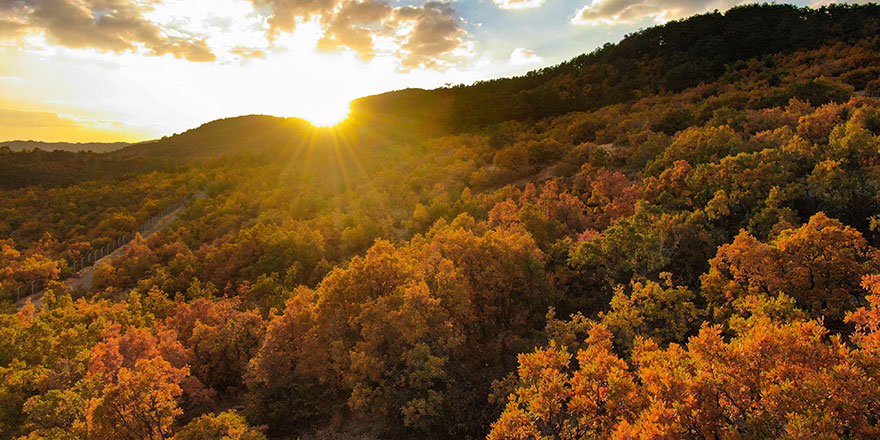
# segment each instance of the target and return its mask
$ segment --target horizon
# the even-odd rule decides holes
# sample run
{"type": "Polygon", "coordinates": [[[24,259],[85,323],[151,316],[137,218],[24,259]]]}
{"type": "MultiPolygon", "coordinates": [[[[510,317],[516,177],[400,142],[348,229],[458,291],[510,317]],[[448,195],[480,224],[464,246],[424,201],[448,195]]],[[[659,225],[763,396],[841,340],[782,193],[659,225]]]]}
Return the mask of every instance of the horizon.
{"type": "MultiPolygon", "coordinates": [[[[520,75],[536,69],[557,64],[623,38],[627,34],[675,19],[754,2],[718,0],[708,2],[568,0],[549,2],[544,0],[380,1],[327,0],[302,7],[283,0],[223,0],[215,3],[211,12],[200,9],[196,0],[165,0],[148,4],[140,0],[119,0],[109,6],[89,1],[54,9],[42,0],[24,0],[0,9],[0,132],[4,142],[24,139],[42,142],[143,142],[175,134],[217,119],[255,114],[301,118],[317,126],[331,126],[344,120],[353,99],[409,88],[435,89],[445,86],[520,75]]],[[[792,5],[817,7],[827,3],[796,1],[792,5]]]]}

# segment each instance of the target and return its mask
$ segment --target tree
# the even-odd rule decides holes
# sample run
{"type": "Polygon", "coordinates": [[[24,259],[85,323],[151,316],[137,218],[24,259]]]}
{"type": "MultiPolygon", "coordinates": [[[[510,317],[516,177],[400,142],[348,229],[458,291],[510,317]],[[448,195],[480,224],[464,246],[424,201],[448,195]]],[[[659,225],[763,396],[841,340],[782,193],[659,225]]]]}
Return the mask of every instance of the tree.
{"type": "Polygon", "coordinates": [[[96,437],[96,429],[93,412],[99,400],[102,389],[100,381],[92,379],[82,379],[69,388],[53,389],[32,397],[25,402],[22,408],[27,415],[27,430],[47,438],[71,439],[96,437]]]}
{"type": "Polygon", "coordinates": [[[492,368],[508,369],[508,363],[513,364],[515,354],[526,350],[533,333],[541,328],[546,310],[557,303],[557,294],[550,282],[544,263],[546,257],[529,234],[517,228],[488,230],[483,236],[461,229],[448,228],[437,232],[423,248],[418,250],[419,260],[438,268],[450,267],[448,271],[432,270],[435,275],[450,284],[437,292],[450,310],[454,321],[464,333],[467,340],[465,346],[469,351],[468,361],[478,365],[486,363],[492,368]]]}
{"type": "Polygon", "coordinates": [[[248,419],[260,424],[269,424],[270,433],[287,433],[302,429],[309,424],[325,419],[340,409],[343,392],[339,383],[326,375],[328,347],[319,341],[316,332],[314,292],[306,288],[300,288],[288,299],[284,312],[269,321],[264,338],[257,353],[250,362],[244,378],[247,387],[248,419]]]}
{"type": "MultiPolygon", "coordinates": [[[[728,341],[722,338],[720,326],[705,326],[696,337],[690,340],[685,350],[675,344],[662,351],[654,343],[644,342],[634,359],[639,364],[639,376],[652,404],[633,425],[622,427],[622,433],[645,435],[649,433],[682,438],[758,438],[779,437],[812,438],[833,432],[856,438],[866,438],[876,431],[876,422],[871,416],[877,386],[873,383],[877,370],[868,372],[853,368],[849,351],[838,338],[827,339],[827,330],[818,322],[793,318],[787,321],[773,316],[780,313],[779,302],[767,299],[745,302],[740,310],[749,316],[735,318],[731,324],[735,336],[728,341]]],[[[794,303],[788,299],[788,307],[792,309],[794,303]]],[[[782,314],[792,317],[791,311],[782,314]]]]}
{"type": "Polygon", "coordinates": [[[858,305],[862,295],[859,283],[862,276],[875,268],[878,262],[876,252],[858,231],[818,212],[799,228],[786,230],[768,244],[762,243],[743,230],[732,243],[721,246],[711,264],[709,272],[702,277],[704,295],[720,314],[737,298],[758,293],[773,295],[785,293],[795,298],[799,306],[817,316],[826,316],[833,325],[840,325],[845,313],[858,305]]]}
{"type": "Polygon", "coordinates": [[[265,440],[266,438],[262,433],[247,424],[244,418],[233,412],[224,412],[219,414],[209,414],[201,416],[185,425],[173,438],[175,440],[213,440],[217,439],[230,440],[265,440]]]}
{"type": "Polygon", "coordinates": [[[603,438],[624,439],[680,438],[701,439],[822,438],[830,433],[846,438],[868,439],[876,437],[880,429],[877,419],[880,369],[876,358],[878,319],[877,279],[865,278],[865,285],[872,289],[871,306],[851,314],[848,319],[857,326],[854,349],[846,345],[838,336],[831,337],[818,320],[806,320],[790,297],[747,297],[737,302],[736,314],[730,321],[731,337],[723,336],[721,326],[706,324],[685,346],[674,343],[663,349],[651,339],[639,339],[630,364],[616,357],[611,350],[611,333],[601,325],[592,326],[586,348],[579,351],[577,366],[572,366],[568,349],[554,345],[520,356],[519,385],[499,419],[493,424],[489,439],[603,438]]]}
{"type": "Polygon", "coordinates": [[[188,372],[186,369],[175,368],[166,360],[159,358],[152,359],[138,359],[133,368],[121,367],[115,374],[115,380],[105,388],[92,414],[98,437],[107,439],[122,438],[134,440],[153,439],[165,439],[171,436],[171,428],[175,418],[183,413],[175,400],[183,393],[179,384],[188,372]]]}
{"type": "Polygon", "coordinates": [[[203,405],[212,398],[200,382],[190,375],[188,363],[191,354],[178,342],[174,331],[160,328],[151,329],[129,328],[122,335],[117,328],[111,330],[106,339],[92,348],[86,377],[97,380],[103,385],[98,402],[90,415],[94,420],[96,431],[108,439],[117,435],[125,438],[142,439],[168,438],[175,418],[184,412],[178,404],[184,402],[190,406],[203,405]]]}
{"type": "Polygon", "coordinates": [[[683,160],[694,166],[700,164],[718,161],[727,156],[735,155],[746,150],[747,145],[739,134],[726,125],[718,127],[691,127],[679,133],[669,147],[664,151],[663,155],[647,166],[646,170],[651,174],[656,175],[665,168],[679,160],[683,160]]]}
{"type": "Polygon", "coordinates": [[[611,333],[603,326],[596,325],[590,331],[587,348],[578,352],[576,364],[572,365],[572,358],[566,347],[552,344],[546,349],[538,349],[531,353],[520,355],[518,373],[520,383],[501,416],[493,425],[488,438],[492,440],[500,440],[609,438],[618,424],[624,421],[633,419],[642,404],[636,379],[627,364],[612,352],[611,333]]]}
{"type": "Polygon", "coordinates": [[[685,286],[674,286],[669,272],[660,275],[664,280],[663,284],[651,281],[630,283],[631,293],[627,294],[622,285],[616,288],[610,303],[611,308],[609,312],[600,315],[602,323],[615,334],[620,344],[625,348],[631,348],[636,337],[645,337],[654,339],[658,344],[666,344],[672,342],[682,342],[699,327],[700,311],[694,303],[696,295],[685,286]]]}
{"type": "Polygon", "coordinates": [[[180,341],[192,354],[190,358],[190,368],[193,375],[206,385],[219,392],[241,385],[249,360],[255,355],[264,335],[265,325],[261,316],[255,312],[238,310],[241,306],[238,300],[222,299],[216,302],[208,299],[201,298],[189,303],[178,304],[175,311],[166,322],[168,327],[175,330],[180,341]]]}

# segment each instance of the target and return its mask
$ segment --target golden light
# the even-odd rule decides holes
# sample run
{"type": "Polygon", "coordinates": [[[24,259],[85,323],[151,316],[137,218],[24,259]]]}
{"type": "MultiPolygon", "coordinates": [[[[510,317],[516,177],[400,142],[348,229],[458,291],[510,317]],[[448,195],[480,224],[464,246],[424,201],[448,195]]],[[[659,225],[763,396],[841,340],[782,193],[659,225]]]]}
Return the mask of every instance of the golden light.
{"type": "Polygon", "coordinates": [[[0,111],[7,111],[0,121],[0,141],[18,138],[52,141],[137,141],[153,139],[185,131],[212,120],[250,114],[263,114],[304,119],[318,127],[330,127],[346,120],[352,99],[406,87],[433,87],[448,82],[470,82],[493,75],[486,65],[480,65],[481,70],[423,70],[401,71],[393,48],[376,43],[385,52],[365,62],[350,51],[322,52],[316,47],[323,34],[322,26],[314,20],[298,24],[294,33],[282,33],[270,43],[266,39],[264,21],[253,12],[253,3],[248,0],[216,0],[207,10],[202,0],[166,0],[146,15],[148,19],[171,26],[184,19],[190,31],[204,36],[217,58],[215,62],[199,63],[175,58],[170,54],[150,57],[144,50],[115,53],[91,48],[73,49],[54,44],[41,34],[28,35],[23,41],[0,44],[0,111]],[[259,55],[243,57],[239,53],[239,47],[259,49],[259,55]]]}
{"type": "Polygon", "coordinates": [[[306,120],[316,127],[332,127],[346,120],[350,114],[349,105],[332,105],[328,103],[327,105],[320,105],[308,109],[307,113],[299,117],[306,120]]]}

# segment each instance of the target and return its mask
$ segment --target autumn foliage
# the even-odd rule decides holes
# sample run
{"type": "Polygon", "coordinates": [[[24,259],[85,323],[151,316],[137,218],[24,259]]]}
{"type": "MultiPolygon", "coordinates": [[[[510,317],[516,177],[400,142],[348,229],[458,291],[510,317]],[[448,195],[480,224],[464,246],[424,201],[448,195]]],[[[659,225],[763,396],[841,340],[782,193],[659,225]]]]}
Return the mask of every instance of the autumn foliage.
{"type": "Polygon", "coordinates": [[[818,10],[769,5],[735,8],[645,30],[587,56],[518,78],[426,92],[407,91],[374,105],[377,115],[333,129],[316,129],[265,116],[222,120],[161,141],[105,156],[0,150],[0,392],[0,438],[41,439],[487,438],[494,439],[871,439],[880,437],[880,131],[877,6],[831,6],[818,10]],[[75,278],[72,264],[182,198],[194,194],[181,214],[154,234],[142,234],[116,254],[75,278]],[[382,116],[403,95],[425,98],[413,118],[382,116]],[[36,176],[65,174],[36,185],[31,177],[10,178],[30,162],[36,176]],[[46,291],[16,304],[33,283],[46,291]],[[420,125],[423,113],[445,118],[420,125]]]}
{"type": "MultiPolygon", "coordinates": [[[[632,439],[665,438],[821,438],[832,432],[848,438],[873,438],[880,428],[877,418],[878,370],[870,340],[876,337],[876,297],[870,297],[871,305],[851,313],[846,320],[857,324],[857,336],[852,346],[833,336],[818,321],[805,319],[788,296],[749,296],[738,304],[738,314],[730,319],[731,337],[724,338],[720,326],[706,325],[683,345],[674,343],[662,348],[652,339],[640,339],[628,363],[613,353],[611,333],[598,322],[590,329],[585,348],[572,357],[567,348],[553,343],[547,348],[520,355],[519,384],[500,418],[494,424],[489,439],[598,438],[632,439]]],[[[865,278],[866,287],[876,285],[874,278],[865,278]]]]}

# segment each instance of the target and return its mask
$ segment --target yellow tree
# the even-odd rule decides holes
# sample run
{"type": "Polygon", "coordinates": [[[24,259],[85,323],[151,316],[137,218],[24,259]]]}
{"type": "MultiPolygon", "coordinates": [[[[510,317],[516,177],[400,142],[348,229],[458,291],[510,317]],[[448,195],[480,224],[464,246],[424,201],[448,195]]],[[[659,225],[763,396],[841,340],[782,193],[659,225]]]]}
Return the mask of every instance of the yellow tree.
{"type": "Polygon", "coordinates": [[[859,304],[862,293],[859,283],[862,276],[878,266],[877,252],[858,231],[820,212],[799,228],[785,230],[769,244],[762,243],[743,230],[732,243],[721,246],[710,264],[710,271],[702,277],[703,293],[716,308],[716,312],[728,313],[733,301],[748,294],[770,294],[786,293],[796,299],[800,307],[818,316],[825,316],[839,325],[847,311],[852,310],[859,304]]]}
{"type": "Polygon", "coordinates": [[[217,439],[230,440],[265,440],[266,438],[262,433],[247,424],[244,418],[233,412],[224,412],[216,415],[212,414],[204,415],[190,422],[174,435],[174,440],[213,440],[217,439]]]}
{"type": "Polygon", "coordinates": [[[179,384],[188,373],[187,369],[174,368],[168,361],[159,358],[137,360],[133,368],[122,367],[116,373],[116,380],[105,388],[92,414],[98,438],[115,439],[121,438],[133,440],[161,440],[171,437],[172,425],[176,417],[183,413],[177,403],[177,398],[183,393],[179,384]]]}
{"type": "Polygon", "coordinates": [[[579,351],[575,365],[566,347],[552,344],[546,349],[538,349],[531,353],[520,355],[518,373],[520,383],[501,416],[492,426],[488,440],[601,439],[608,438],[622,421],[632,420],[642,404],[635,377],[627,364],[612,352],[611,333],[603,325],[596,325],[590,330],[587,348],[579,351]]]}

